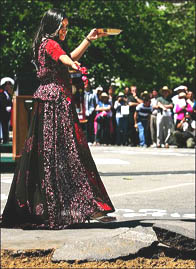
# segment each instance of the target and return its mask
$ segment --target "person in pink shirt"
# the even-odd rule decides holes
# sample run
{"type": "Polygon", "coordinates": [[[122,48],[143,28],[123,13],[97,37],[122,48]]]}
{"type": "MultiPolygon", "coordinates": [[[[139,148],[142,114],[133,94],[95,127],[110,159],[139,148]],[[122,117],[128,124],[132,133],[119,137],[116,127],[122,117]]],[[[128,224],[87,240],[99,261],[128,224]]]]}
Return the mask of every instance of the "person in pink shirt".
{"type": "Polygon", "coordinates": [[[193,108],[189,102],[188,102],[186,93],[182,92],[179,95],[179,100],[177,104],[176,103],[176,107],[175,111],[177,115],[177,119],[176,123],[175,130],[172,135],[175,142],[178,148],[194,148],[195,146],[196,139],[195,138],[195,121],[193,118],[193,112],[194,112],[193,108]]]}
{"type": "Polygon", "coordinates": [[[178,103],[176,105],[175,113],[177,113],[177,121],[181,121],[185,116],[187,113],[191,113],[193,112],[193,108],[190,103],[187,102],[186,93],[182,92],[181,92],[178,97],[179,99],[178,103]]]}

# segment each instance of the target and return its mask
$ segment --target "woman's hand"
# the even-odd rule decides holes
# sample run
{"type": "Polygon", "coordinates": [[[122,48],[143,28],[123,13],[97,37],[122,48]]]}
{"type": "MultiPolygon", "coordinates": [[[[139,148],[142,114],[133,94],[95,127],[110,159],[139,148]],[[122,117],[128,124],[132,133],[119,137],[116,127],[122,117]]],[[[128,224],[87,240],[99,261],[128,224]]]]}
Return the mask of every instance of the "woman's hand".
{"type": "Polygon", "coordinates": [[[71,66],[71,68],[75,70],[79,70],[79,68],[81,64],[78,62],[76,61],[75,60],[71,66]]]}
{"type": "Polygon", "coordinates": [[[103,36],[107,36],[107,34],[105,33],[98,33],[97,29],[95,27],[94,30],[93,28],[87,36],[88,39],[92,41],[93,40],[95,40],[103,36]]]}

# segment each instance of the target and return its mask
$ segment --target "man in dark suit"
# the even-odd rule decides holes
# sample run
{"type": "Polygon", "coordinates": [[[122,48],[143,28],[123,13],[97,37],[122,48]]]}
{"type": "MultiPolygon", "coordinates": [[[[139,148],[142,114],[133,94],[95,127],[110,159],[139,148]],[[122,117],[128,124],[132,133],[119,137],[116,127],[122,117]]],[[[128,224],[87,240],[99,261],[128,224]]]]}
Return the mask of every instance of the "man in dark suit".
{"type": "Polygon", "coordinates": [[[6,78],[2,78],[0,84],[0,120],[2,128],[3,138],[3,143],[5,144],[9,142],[9,123],[11,115],[12,103],[12,95],[11,95],[13,90],[14,80],[8,77],[4,77],[6,78]]]}

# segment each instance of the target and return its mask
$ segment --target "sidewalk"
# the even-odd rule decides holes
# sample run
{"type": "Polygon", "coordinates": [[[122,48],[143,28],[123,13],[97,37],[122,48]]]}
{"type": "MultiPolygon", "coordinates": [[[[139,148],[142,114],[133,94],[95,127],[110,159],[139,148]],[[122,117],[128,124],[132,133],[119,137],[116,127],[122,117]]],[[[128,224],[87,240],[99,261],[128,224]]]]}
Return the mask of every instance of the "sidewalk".
{"type": "Polygon", "coordinates": [[[56,249],[51,260],[56,262],[63,261],[72,262],[76,260],[85,261],[96,261],[111,260],[137,254],[145,249],[164,245],[182,252],[183,253],[187,252],[190,253],[196,250],[195,237],[195,221],[191,225],[192,229],[190,231],[190,222],[188,231],[186,222],[176,221],[157,220],[157,221],[147,220],[137,221],[123,221],[107,224],[103,224],[95,222],[88,224],[75,225],[74,227],[64,230],[60,230],[56,231],[52,230],[32,230],[10,229],[1,229],[1,246],[2,250],[7,249],[13,250],[19,253],[24,250],[43,249],[47,250],[56,249]]]}

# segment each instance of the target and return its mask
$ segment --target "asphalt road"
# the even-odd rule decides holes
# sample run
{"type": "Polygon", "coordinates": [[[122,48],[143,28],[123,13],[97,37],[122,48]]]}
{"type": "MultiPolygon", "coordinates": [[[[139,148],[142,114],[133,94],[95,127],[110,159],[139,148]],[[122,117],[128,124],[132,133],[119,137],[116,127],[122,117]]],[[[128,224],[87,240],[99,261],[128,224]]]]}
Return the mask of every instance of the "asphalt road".
{"type": "MultiPolygon", "coordinates": [[[[120,220],[145,219],[149,219],[190,220],[195,218],[195,149],[182,149],[172,148],[166,149],[127,147],[91,146],[90,148],[99,172],[109,195],[116,209],[115,215],[120,220]]],[[[12,179],[13,174],[1,174],[1,212],[5,205],[12,179]]]]}
{"type": "MultiPolygon", "coordinates": [[[[99,223],[84,224],[82,230],[81,227],[56,231],[54,230],[32,230],[10,229],[2,229],[1,234],[1,245],[2,249],[14,249],[18,250],[27,249],[57,249],[62,247],[69,239],[74,243],[76,238],[82,240],[88,237],[91,243],[91,238],[105,238],[107,235],[110,240],[116,238],[114,234],[123,233],[127,229],[133,229],[134,235],[133,240],[138,233],[137,228],[143,229],[146,225],[151,227],[153,223],[174,225],[175,233],[185,235],[188,231],[192,231],[191,238],[195,238],[194,224],[195,214],[195,149],[175,149],[177,148],[163,149],[120,147],[90,147],[91,151],[99,172],[110,197],[116,209],[114,214],[117,218],[117,222],[114,226],[106,227],[99,223]]],[[[1,212],[5,205],[12,180],[14,174],[1,174],[1,212]]],[[[142,242],[140,247],[143,248],[146,241],[149,235],[142,232],[142,242]]],[[[97,245],[97,251],[101,251],[99,242],[97,245]]],[[[111,251],[116,251],[116,244],[111,251]]],[[[67,259],[63,255],[62,259],[67,259]]]]}
{"type": "Polygon", "coordinates": [[[195,218],[195,149],[179,149],[175,148],[165,149],[154,149],[150,148],[146,149],[126,147],[90,147],[99,172],[112,201],[116,209],[115,215],[121,220],[142,219],[177,219],[186,220],[195,218]]]}

